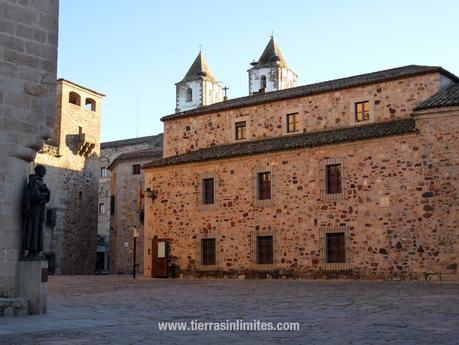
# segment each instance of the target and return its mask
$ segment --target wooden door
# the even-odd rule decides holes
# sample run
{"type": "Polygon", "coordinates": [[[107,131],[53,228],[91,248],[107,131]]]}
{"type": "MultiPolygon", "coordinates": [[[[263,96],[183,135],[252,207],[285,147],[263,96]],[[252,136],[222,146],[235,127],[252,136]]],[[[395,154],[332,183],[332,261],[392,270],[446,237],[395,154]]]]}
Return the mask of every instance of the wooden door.
{"type": "Polygon", "coordinates": [[[159,239],[156,235],[152,240],[152,278],[164,278],[168,277],[168,241],[164,239],[159,239]]]}

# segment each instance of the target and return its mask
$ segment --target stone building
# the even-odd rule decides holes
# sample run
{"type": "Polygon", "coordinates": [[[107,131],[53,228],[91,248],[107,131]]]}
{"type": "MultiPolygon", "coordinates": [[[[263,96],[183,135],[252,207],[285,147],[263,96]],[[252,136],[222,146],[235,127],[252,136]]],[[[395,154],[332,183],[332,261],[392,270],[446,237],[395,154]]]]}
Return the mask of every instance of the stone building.
{"type": "MultiPolygon", "coordinates": [[[[435,277],[457,279],[459,203],[459,78],[440,67],[410,65],[402,67],[314,84],[276,89],[164,116],[164,143],[163,158],[145,165],[145,188],[152,190],[145,197],[145,225],[144,276],[167,276],[167,265],[174,262],[184,274],[315,277],[338,276],[421,279],[435,277]]],[[[279,52],[269,59],[286,66],[279,52]]]]}
{"type": "MultiPolygon", "coordinates": [[[[56,76],[58,33],[58,0],[52,0],[16,2],[0,0],[0,225],[0,298],[12,298],[18,295],[17,284],[18,263],[21,255],[22,241],[22,198],[28,175],[33,171],[32,162],[43,143],[51,134],[50,128],[55,119],[56,109],[56,76]]],[[[6,310],[12,310],[1,306],[0,315],[6,310]]]]}
{"type": "Polygon", "coordinates": [[[157,135],[127,139],[101,143],[101,151],[99,177],[99,206],[97,243],[97,255],[96,272],[101,273],[109,273],[109,254],[110,232],[110,218],[112,199],[116,196],[112,193],[111,184],[111,174],[108,168],[113,161],[119,156],[126,153],[135,152],[147,149],[162,149],[162,134],[157,135]]]}
{"type": "Polygon", "coordinates": [[[144,233],[143,229],[144,219],[144,174],[140,166],[154,160],[162,158],[162,147],[159,146],[150,148],[123,153],[113,160],[108,168],[111,178],[110,228],[109,248],[110,252],[110,273],[127,273],[132,272],[133,266],[133,241],[134,229],[138,231],[139,237],[137,240],[136,261],[139,266],[138,272],[143,272],[143,257],[144,233]]]}
{"type": "Polygon", "coordinates": [[[46,141],[42,149],[37,156],[35,163],[45,165],[47,169],[46,182],[52,192],[50,201],[47,205],[44,238],[44,253],[48,258],[50,272],[60,274],[94,274],[98,213],[98,194],[100,139],[100,125],[103,94],[60,78],[57,82],[57,116],[51,137],[46,141]]]}

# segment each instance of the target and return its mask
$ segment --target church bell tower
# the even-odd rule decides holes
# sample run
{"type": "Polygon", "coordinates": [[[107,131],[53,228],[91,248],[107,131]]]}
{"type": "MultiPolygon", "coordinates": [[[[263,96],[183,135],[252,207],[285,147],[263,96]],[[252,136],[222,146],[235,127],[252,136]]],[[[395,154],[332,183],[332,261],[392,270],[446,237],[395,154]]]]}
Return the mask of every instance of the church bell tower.
{"type": "Polygon", "coordinates": [[[248,70],[249,84],[249,94],[252,95],[261,92],[268,92],[280,90],[297,86],[298,75],[292,71],[287,64],[273,36],[271,38],[264,50],[258,61],[250,63],[253,67],[248,70]]]}
{"type": "Polygon", "coordinates": [[[180,112],[215,103],[220,102],[224,100],[224,91],[222,85],[216,80],[205,59],[201,51],[199,53],[183,79],[180,82],[176,83],[176,112],[180,112]]]}

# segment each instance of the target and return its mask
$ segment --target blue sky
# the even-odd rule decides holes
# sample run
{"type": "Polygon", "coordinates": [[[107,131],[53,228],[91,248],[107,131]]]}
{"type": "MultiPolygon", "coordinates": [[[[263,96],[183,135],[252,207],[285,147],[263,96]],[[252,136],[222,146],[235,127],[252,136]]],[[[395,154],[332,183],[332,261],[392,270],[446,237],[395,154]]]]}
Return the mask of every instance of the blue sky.
{"type": "Polygon", "coordinates": [[[207,60],[217,79],[230,88],[228,94],[230,98],[248,95],[247,70],[251,61],[258,58],[268,41],[272,31],[289,65],[299,76],[300,85],[411,64],[440,65],[459,76],[459,1],[425,1],[421,0],[375,1],[300,1],[257,1],[245,0],[219,1],[91,0],[60,0],[60,15],[58,76],[106,94],[103,107],[102,130],[102,141],[137,137],[137,107],[139,111],[138,136],[162,133],[161,117],[175,111],[175,83],[182,78],[198,53],[200,44],[207,60]]]}

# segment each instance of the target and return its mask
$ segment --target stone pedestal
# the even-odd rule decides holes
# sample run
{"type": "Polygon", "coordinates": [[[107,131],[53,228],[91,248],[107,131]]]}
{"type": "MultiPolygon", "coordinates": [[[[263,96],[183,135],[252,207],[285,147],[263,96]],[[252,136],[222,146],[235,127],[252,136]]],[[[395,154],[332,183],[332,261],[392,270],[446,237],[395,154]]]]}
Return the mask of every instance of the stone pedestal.
{"type": "Polygon", "coordinates": [[[20,298],[24,298],[28,300],[29,314],[39,314],[46,313],[47,309],[48,281],[48,265],[47,261],[27,261],[23,260],[18,262],[18,295],[20,298]]]}

